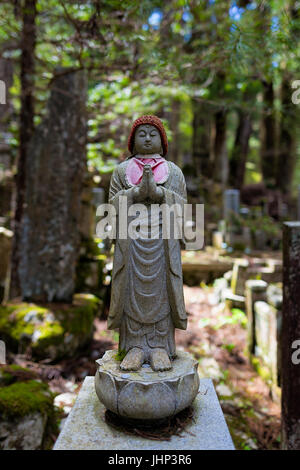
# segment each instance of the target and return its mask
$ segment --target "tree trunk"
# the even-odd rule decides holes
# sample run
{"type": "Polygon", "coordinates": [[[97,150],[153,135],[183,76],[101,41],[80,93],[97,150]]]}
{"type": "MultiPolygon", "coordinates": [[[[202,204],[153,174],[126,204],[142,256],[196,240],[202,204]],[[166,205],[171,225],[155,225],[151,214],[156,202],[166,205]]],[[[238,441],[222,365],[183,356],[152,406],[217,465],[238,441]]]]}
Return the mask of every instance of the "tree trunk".
{"type": "Polygon", "coordinates": [[[300,222],[287,222],[283,224],[283,294],[281,340],[282,361],[281,365],[282,409],[282,437],[281,441],[282,449],[291,450],[300,450],[300,414],[299,399],[300,377],[300,320],[299,316],[300,302],[300,293],[299,289],[300,281],[300,222]]]}
{"type": "Polygon", "coordinates": [[[193,99],[193,139],[192,144],[193,160],[197,176],[203,176],[211,179],[210,149],[210,135],[211,119],[207,105],[203,103],[193,99]]]}
{"type": "Polygon", "coordinates": [[[16,180],[16,192],[14,206],[14,236],[11,268],[10,297],[16,297],[20,295],[20,285],[18,272],[21,254],[20,235],[20,223],[23,216],[26,175],[26,168],[28,156],[28,144],[32,136],[34,128],[34,96],[33,92],[34,82],[34,59],[36,40],[36,0],[25,0],[22,10],[22,33],[21,46],[22,50],[21,55],[21,99],[20,126],[19,137],[20,141],[16,180]]]}
{"type": "MultiPolygon", "coordinates": [[[[294,171],[296,163],[296,156],[297,150],[296,146],[297,142],[297,134],[299,118],[299,105],[294,104],[291,99],[292,91],[291,87],[292,77],[286,72],[283,77],[281,88],[281,113],[280,128],[279,153],[276,180],[276,184],[284,194],[289,195],[291,190],[294,171]]],[[[300,9],[297,0],[292,0],[289,7],[289,12],[291,19],[295,21],[295,23],[290,23],[292,24],[290,33],[294,40],[299,39],[300,34],[295,20],[299,22],[300,16],[300,9]]]]}
{"type": "Polygon", "coordinates": [[[265,110],[265,112],[262,118],[261,126],[262,126],[260,157],[261,159],[261,166],[263,178],[266,185],[274,185],[276,173],[276,126],[274,112],[274,96],[273,83],[265,80],[264,79],[263,84],[264,89],[263,94],[263,99],[265,110]]]}
{"type": "Polygon", "coordinates": [[[79,248],[79,233],[80,199],[86,162],[85,148],[86,140],[86,116],[85,112],[86,94],[86,81],[82,71],[72,72],[58,70],[60,74],[53,82],[46,117],[36,130],[29,146],[30,159],[26,163],[26,190],[24,196],[25,205],[20,226],[20,242],[22,253],[18,269],[22,299],[37,302],[71,302],[75,284],[75,271],[79,248]]]}
{"type": "Polygon", "coordinates": [[[5,104],[0,103],[1,114],[0,115],[0,166],[6,170],[10,170],[12,166],[11,148],[9,142],[11,135],[10,130],[9,132],[10,123],[13,111],[12,103],[8,95],[9,89],[12,85],[13,81],[13,63],[11,59],[5,59],[0,56],[0,81],[3,81],[4,85],[5,99],[5,104]]]}
{"type": "MultiPolygon", "coordinates": [[[[213,178],[215,182],[222,184],[223,188],[226,186],[228,178],[228,156],[226,144],[227,114],[226,104],[221,104],[217,109],[214,116],[213,163],[213,178]]],[[[214,94],[214,99],[222,103],[225,98],[225,92],[226,76],[223,71],[219,71],[213,84],[214,94]]]]}
{"type": "Polygon", "coordinates": [[[169,153],[171,156],[172,160],[175,164],[180,166],[179,157],[180,157],[180,153],[179,142],[180,142],[179,135],[179,131],[180,109],[180,101],[175,99],[172,102],[170,117],[169,122],[170,122],[170,126],[172,133],[172,141],[170,142],[170,146],[169,153]]]}
{"type": "Polygon", "coordinates": [[[296,143],[297,121],[296,115],[298,114],[297,106],[291,102],[291,87],[290,85],[291,81],[286,75],[283,79],[281,90],[281,102],[282,110],[280,126],[279,153],[278,160],[276,185],[283,193],[288,195],[290,193],[296,160],[296,143]]]}
{"type": "Polygon", "coordinates": [[[244,179],[247,159],[249,148],[249,140],[252,130],[252,126],[250,114],[246,111],[240,110],[239,113],[239,120],[236,133],[235,141],[230,162],[230,183],[233,188],[241,189],[244,183],[244,179]]]}
{"type": "Polygon", "coordinates": [[[214,173],[213,171],[214,180],[219,183],[222,183],[222,186],[226,186],[227,181],[228,177],[228,157],[226,145],[226,133],[227,115],[227,111],[224,109],[220,109],[215,115],[215,129],[214,152],[214,173]]]}

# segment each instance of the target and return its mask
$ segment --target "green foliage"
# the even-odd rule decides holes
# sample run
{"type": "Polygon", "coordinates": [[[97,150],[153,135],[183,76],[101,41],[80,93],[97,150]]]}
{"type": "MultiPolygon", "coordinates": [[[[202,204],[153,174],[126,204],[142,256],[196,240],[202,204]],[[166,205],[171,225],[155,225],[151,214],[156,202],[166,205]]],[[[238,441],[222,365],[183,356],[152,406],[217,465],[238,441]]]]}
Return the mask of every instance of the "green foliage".
{"type": "Polygon", "coordinates": [[[247,324],[247,318],[245,313],[241,310],[237,308],[233,308],[231,311],[231,315],[225,315],[221,316],[219,321],[217,325],[213,327],[216,329],[216,330],[226,325],[232,325],[239,324],[244,328],[246,328],[247,324]]]}
{"type": "MultiPolygon", "coordinates": [[[[57,67],[84,68],[88,76],[88,163],[102,172],[111,172],[119,158],[127,155],[127,138],[131,122],[141,114],[158,114],[166,125],[170,143],[174,137],[174,129],[167,127],[174,112],[174,103],[179,102],[178,141],[180,157],[191,154],[193,138],[193,117],[191,100],[195,98],[209,105],[211,110],[208,120],[221,108],[236,116],[237,110],[249,110],[254,123],[246,171],[246,183],[261,182],[260,155],[260,121],[262,114],[271,112],[262,100],[263,82],[273,80],[275,92],[274,110],[279,126],[281,117],[280,85],[284,76],[297,79],[300,60],[299,32],[300,28],[299,12],[291,16],[291,7],[300,8],[295,3],[278,0],[259,3],[251,2],[241,9],[238,16],[229,13],[233,3],[223,0],[216,2],[188,2],[184,0],[156,1],[113,1],[109,0],[75,3],[70,0],[39,0],[37,4],[34,96],[35,100],[35,126],[45,116],[50,82],[57,71],[57,67]],[[156,24],[150,19],[155,11],[162,15],[156,24]]],[[[19,143],[20,81],[20,67],[22,15],[22,2],[2,1],[1,6],[0,29],[0,51],[2,57],[12,59],[14,63],[13,83],[10,89],[10,98],[14,107],[14,113],[9,125],[12,136],[4,136],[16,157],[19,143]]],[[[234,144],[237,120],[229,118],[227,147],[230,152],[234,144]]],[[[294,191],[299,181],[298,168],[294,175],[294,191]]]]}
{"type": "Polygon", "coordinates": [[[272,382],[272,378],[271,373],[269,369],[263,365],[262,361],[257,357],[252,356],[251,359],[251,363],[254,368],[258,374],[262,377],[262,379],[266,382],[271,386],[272,382]]]}
{"type": "Polygon", "coordinates": [[[222,348],[227,350],[230,353],[234,350],[235,346],[234,344],[230,343],[228,344],[226,344],[222,345],[222,348]]]}

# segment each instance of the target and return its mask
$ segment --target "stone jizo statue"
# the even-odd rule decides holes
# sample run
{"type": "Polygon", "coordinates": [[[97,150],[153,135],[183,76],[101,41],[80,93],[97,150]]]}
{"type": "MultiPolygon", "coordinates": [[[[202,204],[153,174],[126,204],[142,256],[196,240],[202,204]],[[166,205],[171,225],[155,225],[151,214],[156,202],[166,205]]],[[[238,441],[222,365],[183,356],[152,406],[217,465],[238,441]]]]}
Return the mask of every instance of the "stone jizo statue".
{"type": "MultiPolygon", "coordinates": [[[[169,239],[145,237],[121,239],[116,237],[114,257],[111,302],[108,320],[108,329],[120,329],[119,350],[126,354],[119,367],[125,371],[138,371],[144,363],[149,363],[154,371],[165,371],[172,368],[172,361],[176,356],[174,333],[176,328],[186,329],[187,321],[183,293],[180,241],[174,237],[169,239]]],[[[145,204],[149,212],[152,204],[179,204],[182,208],[186,201],[186,189],[184,177],[180,169],[172,162],[165,159],[168,147],[166,134],[162,122],[155,116],[142,116],[134,122],[128,141],[128,146],[131,156],[117,166],[111,178],[109,202],[114,204],[119,221],[119,196],[126,196],[128,206],[138,203],[145,204]]],[[[162,213],[151,218],[151,224],[155,224],[162,234],[162,213]]]]}

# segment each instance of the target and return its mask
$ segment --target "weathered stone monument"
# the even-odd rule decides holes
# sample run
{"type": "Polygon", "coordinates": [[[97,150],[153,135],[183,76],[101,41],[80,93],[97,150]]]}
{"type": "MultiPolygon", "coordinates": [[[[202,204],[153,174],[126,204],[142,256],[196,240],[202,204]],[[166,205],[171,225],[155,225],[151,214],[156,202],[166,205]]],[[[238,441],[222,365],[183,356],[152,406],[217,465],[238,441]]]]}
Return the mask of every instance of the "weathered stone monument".
{"type": "MultiPolygon", "coordinates": [[[[162,211],[152,211],[159,204],[170,206],[175,203],[182,209],[186,201],[186,189],[184,177],[180,169],[173,163],[164,159],[167,152],[167,138],[161,121],[156,116],[143,116],[134,122],[128,143],[132,155],[117,167],[111,179],[109,201],[116,209],[119,230],[121,221],[120,198],[126,199],[122,210],[132,212],[133,205],[141,211],[143,203],[145,225],[141,224],[137,238],[132,236],[127,231],[127,238],[122,238],[117,232],[112,277],[112,292],[108,323],[109,329],[118,329],[120,333],[119,350],[119,362],[115,352],[109,350],[99,362],[95,381],[98,397],[109,410],[124,417],[136,419],[158,419],[173,415],[190,405],[197,395],[199,384],[196,361],[187,353],[176,354],[174,334],[175,328],[186,329],[187,321],[184,303],[180,247],[180,240],[174,236],[164,238],[163,231],[169,221],[162,218],[162,211]],[[155,228],[155,234],[151,231],[155,228]]],[[[131,221],[129,216],[128,228],[131,221]]]]}
{"type": "MultiPolygon", "coordinates": [[[[117,166],[111,179],[109,200],[116,212],[114,237],[115,243],[111,301],[107,328],[119,330],[119,351],[107,351],[103,357],[96,361],[98,367],[95,378],[87,376],[74,406],[55,445],[54,450],[89,449],[149,450],[194,449],[234,449],[211,379],[201,379],[200,390],[197,362],[188,352],[176,351],[174,328],[186,329],[187,323],[183,294],[180,243],[184,241],[171,230],[163,233],[168,220],[164,218],[161,211],[152,211],[154,205],[164,205],[169,207],[175,204],[181,209],[186,202],[186,189],[183,174],[177,166],[164,158],[167,152],[167,138],[161,121],[156,116],[143,116],[134,122],[128,143],[131,156],[117,166]],[[187,436],[171,435],[171,439],[156,441],[138,434],[128,436],[128,426],[134,424],[134,429],[142,423],[154,430],[162,424],[188,409],[193,403],[193,418],[187,426],[187,436]],[[139,211],[139,234],[133,236],[131,230],[139,211]],[[109,426],[108,416],[113,416],[117,423],[122,423],[122,428],[109,426]]],[[[175,224],[183,224],[183,219],[175,216],[175,224]]]]}
{"type": "Polygon", "coordinates": [[[256,330],[254,306],[257,301],[264,301],[266,298],[267,283],[262,280],[251,280],[253,279],[245,281],[245,299],[247,318],[247,349],[250,354],[254,354],[256,345],[255,330],[256,330]]]}
{"type": "Polygon", "coordinates": [[[282,448],[292,450],[300,450],[300,410],[299,401],[300,379],[300,319],[299,315],[300,307],[300,222],[287,222],[283,224],[283,298],[282,321],[282,331],[281,335],[282,345],[281,383],[282,391],[282,448]]]}
{"type": "Polygon", "coordinates": [[[228,189],[224,191],[223,198],[223,206],[224,216],[225,220],[231,219],[230,218],[233,213],[238,215],[239,214],[240,206],[240,191],[237,189],[228,189]]]}
{"type": "Polygon", "coordinates": [[[241,229],[237,228],[235,219],[239,217],[240,209],[240,191],[237,189],[226,189],[223,194],[223,216],[225,220],[226,226],[225,240],[228,246],[233,247],[237,241],[238,244],[242,238],[243,239],[241,229]]]}

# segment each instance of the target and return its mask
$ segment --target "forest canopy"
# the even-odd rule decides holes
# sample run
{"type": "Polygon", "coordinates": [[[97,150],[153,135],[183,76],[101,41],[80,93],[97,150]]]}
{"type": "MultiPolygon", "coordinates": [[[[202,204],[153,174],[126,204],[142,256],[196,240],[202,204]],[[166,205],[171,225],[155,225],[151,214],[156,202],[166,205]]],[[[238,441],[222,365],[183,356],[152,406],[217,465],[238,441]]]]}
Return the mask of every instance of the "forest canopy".
{"type": "Polygon", "coordinates": [[[117,161],[126,151],[126,140],[131,122],[141,114],[158,114],[166,126],[171,146],[170,157],[182,165],[186,162],[194,164],[198,173],[234,187],[247,183],[256,183],[262,180],[287,192],[299,185],[300,170],[296,157],[299,153],[299,138],[297,134],[299,119],[299,105],[292,103],[292,94],[296,92],[299,66],[299,37],[300,31],[299,4],[296,0],[250,1],[209,0],[129,1],[94,0],[81,2],[62,0],[16,0],[1,2],[0,33],[0,56],[13,62],[13,82],[9,88],[14,114],[9,116],[9,132],[1,137],[14,147],[15,164],[22,139],[22,124],[19,130],[19,120],[23,104],[22,97],[27,96],[27,119],[32,121],[31,130],[38,125],[45,113],[49,90],[53,77],[62,72],[62,68],[85,69],[88,75],[88,132],[87,153],[89,165],[101,171],[110,171],[117,161]]]}

